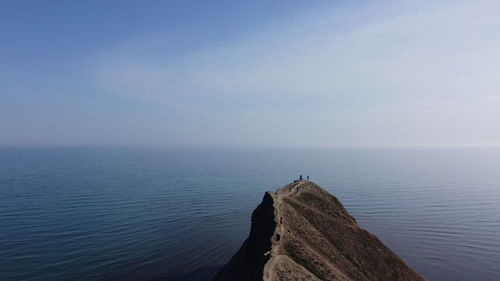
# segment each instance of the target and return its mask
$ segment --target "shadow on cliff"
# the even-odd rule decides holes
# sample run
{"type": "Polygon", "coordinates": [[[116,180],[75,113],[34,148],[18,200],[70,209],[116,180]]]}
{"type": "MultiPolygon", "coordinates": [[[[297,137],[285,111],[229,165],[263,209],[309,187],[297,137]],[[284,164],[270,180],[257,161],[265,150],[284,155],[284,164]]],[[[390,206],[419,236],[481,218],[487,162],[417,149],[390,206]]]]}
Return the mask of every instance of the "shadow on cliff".
{"type": "Polygon", "coordinates": [[[238,251],[219,273],[215,276],[214,281],[222,281],[231,280],[246,281],[263,280],[263,268],[270,257],[263,254],[271,249],[271,238],[274,232],[276,225],[274,218],[274,211],[273,200],[270,194],[266,193],[262,201],[252,214],[250,235],[238,251]]]}
{"type": "Polygon", "coordinates": [[[206,267],[198,269],[190,273],[178,277],[167,279],[152,279],[151,281],[223,281],[223,280],[254,281],[263,279],[263,268],[270,257],[263,254],[271,249],[271,238],[274,232],[276,225],[274,218],[274,211],[273,200],[270,194],[266,193],[262,201],[252,214],[251,223],[251,228],[249,237],[243,244],[236,254],[232,257],[229,263],[225,265],[206,267]]]}

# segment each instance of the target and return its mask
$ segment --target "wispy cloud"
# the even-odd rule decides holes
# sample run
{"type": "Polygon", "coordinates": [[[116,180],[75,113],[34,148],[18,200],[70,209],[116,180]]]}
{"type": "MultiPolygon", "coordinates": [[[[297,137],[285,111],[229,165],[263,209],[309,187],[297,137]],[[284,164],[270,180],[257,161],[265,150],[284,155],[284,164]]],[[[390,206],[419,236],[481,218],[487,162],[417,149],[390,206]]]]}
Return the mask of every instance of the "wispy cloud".
{"type": "MultiPolygon", "coordinates": [[[[217,116],[220,128],[234,128],[234,135],[226,135],[230,142],[240,142],[244,139],[254,144],[266,141],[249,137],[258,130],[272,131],[281,128],[292,128],[296,125],[308,127],[310,131],[332,141],[318,141],[313,144],[440,144],[455,140],[462,128],[475,133],[474,137],[461,137],[456,143],[493,143],[500,140],[500,136],[488,134],[483,136],[474,128],[489,126],[489,118],[500,116],[492,112],[487,113],[475,101],[498,98],[500,94],[500,39],[498,32],[500,25],[500,3],[492,0],[475,1],[420,1],[409,4],[404,1],[370,2],[360,6],[333,6],[282,22],[274,23],[234,42],[172,56],[162,50],[162,34],[151,35],[127,42],[97,56],[95,71],[96,80],[106,91],[139,99],[161,102],[183,114],[195,112],[217,116]],[[345,130],[340,138],[338,130],[345,130]]],[[[281,143],[289,137],[271,134],[271,143],[281,143]]],[[[305,137],[289,144],[312,144],[305,137]]]]}

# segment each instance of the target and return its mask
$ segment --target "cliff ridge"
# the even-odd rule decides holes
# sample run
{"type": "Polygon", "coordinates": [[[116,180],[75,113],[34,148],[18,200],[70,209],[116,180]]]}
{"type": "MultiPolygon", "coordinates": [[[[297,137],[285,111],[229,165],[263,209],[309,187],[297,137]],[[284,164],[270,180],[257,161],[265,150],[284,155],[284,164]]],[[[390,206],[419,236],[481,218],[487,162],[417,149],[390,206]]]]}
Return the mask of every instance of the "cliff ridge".
{"type": "Polygon", "coordinates": [[[250,234],[239,250],[215,277],[213,281],[258,281],[311,280],[315,281],[324,280],[366,281],[381,280],[418,281],[426,279],[411,268],[399,257],[387,247],[374,235],[359,227],[355,220],[342,205],[338,199],[311,181],[300,180],[289,184],[273,192],[266,192],[262,201],[253,213],[250,234]]]}

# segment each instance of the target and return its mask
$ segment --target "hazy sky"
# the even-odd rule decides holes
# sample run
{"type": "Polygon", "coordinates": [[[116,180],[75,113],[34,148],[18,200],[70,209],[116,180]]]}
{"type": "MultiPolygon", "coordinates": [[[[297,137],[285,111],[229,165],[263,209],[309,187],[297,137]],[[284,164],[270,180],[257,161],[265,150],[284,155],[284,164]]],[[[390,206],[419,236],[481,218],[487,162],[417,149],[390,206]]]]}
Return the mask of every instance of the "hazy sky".
{"type": "Polygon", "coordinates": [[[500,1],[494,0],[330,1],[205,1],[178,0],[168,1],[2,1],[0,5],[0,145],[146,145],[339,146],[500,146],[500,1]]]}

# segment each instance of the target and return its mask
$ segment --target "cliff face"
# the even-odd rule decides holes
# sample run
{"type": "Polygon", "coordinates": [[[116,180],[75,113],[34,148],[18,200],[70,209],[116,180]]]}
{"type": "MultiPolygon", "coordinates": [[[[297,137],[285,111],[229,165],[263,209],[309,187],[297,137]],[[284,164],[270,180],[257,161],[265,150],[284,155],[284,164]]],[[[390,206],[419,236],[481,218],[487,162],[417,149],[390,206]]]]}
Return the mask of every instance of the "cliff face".
{"type": "Polygon", "coordinates": [[[353,217],[347,212],[338,199],[314,183],[307,181],[298,181],[282,187],[275,193],[267,192],[262,202],[253,213],[250,235],[230,261],[215,277],[213,281],[237,281],[264,280],[268,281],[295,280],[360,280],[364,281],[381,280],[425,280],[379,240],[376,236],[360,228],[353,217]]]}
{"type": "Polygon", "coordinates": [[[270,250],[272,245],[272,237],[275,232],[277,225],[275,219],[274,199],[269,192],[265,194],[262,203],[253,211],[251,222],[251,229],[250,234],[239,250],[217,275],[214,280],[239,280],[244,281],[259,280],[263,280],[263,270],[270,257],[269,255],[264,255],[264,253],[270,250]]]}

